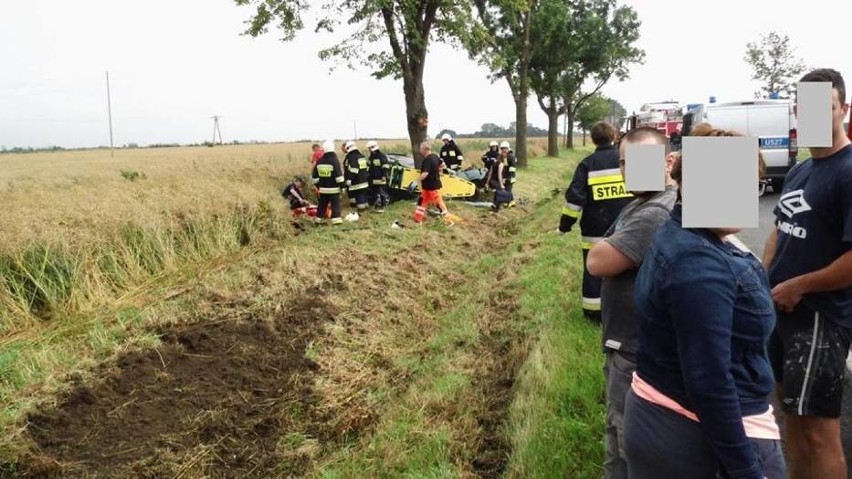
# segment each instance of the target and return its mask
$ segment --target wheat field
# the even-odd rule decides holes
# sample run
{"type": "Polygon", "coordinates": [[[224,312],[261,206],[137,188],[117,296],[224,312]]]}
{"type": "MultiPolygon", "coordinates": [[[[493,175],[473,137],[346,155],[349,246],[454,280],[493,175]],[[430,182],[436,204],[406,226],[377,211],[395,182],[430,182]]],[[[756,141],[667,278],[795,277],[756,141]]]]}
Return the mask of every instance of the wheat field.
{"type": "MultiPolygon", "coordinates": [[[[128,223],[143,227],[153,227],[176,217],[218,214],[228,211],[236,205],[270,201],[285,206],[278,196],[281,188],[296,174],[309,175],[310,142],[291,143],[128,149],[117,149],[112,153],[106,149],[0,155],[0,198],[4,207],[0,210],[0,253],[18,250],[34,242],[78,247],[98,243],[128,223]]],[[[478,165],[480,156],[487,149],[488,139],[460,140],[459,144],[470,163],[478,165]]],[[[407,152],[407,140],[381,140],[382,149],[387,152],[407,152]]],[[[531,157],[540,154],[546,144],[546,139],[531,139],[529,148],[531,157]]]]}

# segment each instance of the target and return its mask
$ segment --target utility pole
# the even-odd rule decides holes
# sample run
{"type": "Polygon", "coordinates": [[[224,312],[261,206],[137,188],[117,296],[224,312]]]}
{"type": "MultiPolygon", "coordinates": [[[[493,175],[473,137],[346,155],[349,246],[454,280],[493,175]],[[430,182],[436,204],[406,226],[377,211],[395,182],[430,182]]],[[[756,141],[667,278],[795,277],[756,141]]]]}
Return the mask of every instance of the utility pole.
{"type": "Polygon", "coordinates": [[[357,128],[357,119],[353,119],[353,123],[354,135],[353,141],[358,139],[357,128]]]}
{"type": "Polygon", "coordinates": [[[111,157],[115,158],[114,157],[113,131],[112,125],[111,112],[111,99],[109,81],[109,75],[107,70],[106,75],[107,96],[108,104],[108,115],[109,125],[110,141],[110,145],[111,157]]]}
{"type": "Polygon", "coordinates": [[[219,144],[223,144],[223,142],[218,120],[219,120],[220,116],[216,115],[212,116],[214,117],[210,117],[214,120],[213,134],[213,138],[212,143],[215,144],[216,142],[216,137],[218,133],[219,140],[219,144]]]}

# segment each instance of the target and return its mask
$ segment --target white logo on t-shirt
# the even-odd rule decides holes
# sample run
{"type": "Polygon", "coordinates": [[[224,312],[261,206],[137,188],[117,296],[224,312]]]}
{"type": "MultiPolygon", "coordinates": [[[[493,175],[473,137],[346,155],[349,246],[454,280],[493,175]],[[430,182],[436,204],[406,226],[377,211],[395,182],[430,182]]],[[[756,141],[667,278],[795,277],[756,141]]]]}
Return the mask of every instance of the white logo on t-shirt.
{"type": "Polygon", "coordinates": [[[781,210],[787,217],[791,218],[796,214],[811,210],[810,205],[805,200],[803,194],[803,189],[792,191],[785,194],[779,199],[779,206],[781,210]]]}

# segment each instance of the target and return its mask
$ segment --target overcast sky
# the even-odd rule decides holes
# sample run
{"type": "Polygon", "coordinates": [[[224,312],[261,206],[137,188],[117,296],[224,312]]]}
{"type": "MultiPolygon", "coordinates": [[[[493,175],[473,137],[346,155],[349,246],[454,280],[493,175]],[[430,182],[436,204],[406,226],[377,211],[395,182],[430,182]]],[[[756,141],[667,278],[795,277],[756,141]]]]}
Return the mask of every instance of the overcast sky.
{"type": "MultiPolygon", "coordinates": [[[[199,143],[213,138],[213,115],[218,115],[224,141],[280,141],[354,137],[407,137],[401,81],[372,79],[367,69],[329,71],[330,63],[318,60],[317,50],[334,43],[334,37],[317,35],[308,27],[291,43],[282,43],[276,29],[257,39],[240,35],[252,11],[250,7],[237,7],[232,0],[1,0],[0,5],[0,147],[40,147],[57,145],[65,148],[110,145],[105,73],[109,71],[115,144],[199,143]]],[[[852,86],[852,38],[849,34],[852,1],[819,0],[797,3],[772,0],[693,2],[674,0],[618,0],[635,8],[642,23],[638,46],[646,51],[646,64],[633,67],[628,81],[607,85],[602,92],[620,101],[630,112],[644,103],[672,99],[685,103],[704,102],[711,95],[722,101],[750,98],[757,87],[743,58],[746,43],[773,29],[789,35],[797,53],[810,67],[829,66],[838,69],[852,86]]],[[[504,80],[491,85],[486,70],[468,59],[465,54],[435,43],[428,55],[424,82],[432,136],[443,127],[470,134],[487,122],[507,126],[514,118],[514,105],[504,80]]],[[[546,129],[546,117],[531,97],[528,121],[546,129]]]]}

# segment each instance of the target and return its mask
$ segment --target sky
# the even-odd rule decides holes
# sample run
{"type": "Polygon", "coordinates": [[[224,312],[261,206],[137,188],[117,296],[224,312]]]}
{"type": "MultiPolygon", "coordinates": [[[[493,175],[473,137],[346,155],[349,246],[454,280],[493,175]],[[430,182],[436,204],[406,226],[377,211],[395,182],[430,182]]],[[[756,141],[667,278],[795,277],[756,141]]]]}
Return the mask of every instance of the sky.
{"type": "MultiPolygon", "coordinates": [[[[108,71],[114,144],[198,143],[213,140],[213,115],[218,115],[223,141],[283,141],[361,138],[407,138],[402,81],[374,79],[366,67],[351,70],[317,58],[319,49],[333,45],[341,36],[314,33],[309,24],[292,42],[280,42],[281,33],[273,28],[258,38],[241,35],[253,9],[236,5],[233,0],[1,0],[0,15],[0,148],[60,146],[66,148],[110,146],[110,127],[106,76],[108,71]]],[[[812,0],[802,5],[771,0],[696,2],[673,0],[621,0],[617,3],[634,7],[642,24],[638,47],[646,51],[645,64],[632,66],[629,80],[607,84],[601,92],[621,102],[628,111],[638,110],[644,103],[673,99],[683,104],[706,102],[711,95],[720,102],[751,98],[758,87],[744,58],[747,43],[772,30],[789,35],[796,54],[810,67],[831,67],[840,71],[852,86],[852,60],[848,19],[852,17],[852,1],[812,0]]],[[[504,79],[492,84],[487,70],[447,45],[433,43],[426,61],[424,84],[432,137],[445,127],[461,133],[475,133],[484,122],[507,126],[515,117],[514,103],[504,79]]],[[[534,125],[546,129],[547,118],[531,96],[527,118],[534,125]]]]}

